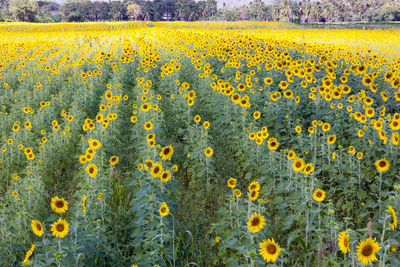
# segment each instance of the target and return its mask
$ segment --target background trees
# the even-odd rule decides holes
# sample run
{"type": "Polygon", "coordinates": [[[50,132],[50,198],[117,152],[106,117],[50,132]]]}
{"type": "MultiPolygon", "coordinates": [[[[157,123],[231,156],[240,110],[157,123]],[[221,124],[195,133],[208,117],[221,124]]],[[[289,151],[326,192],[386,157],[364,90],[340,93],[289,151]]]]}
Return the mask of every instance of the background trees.
{"type": "Polygon", "coordinates": [[[104,21],[139,20],[162,21],[185,21],[208,20],[249,20],[276,21],[300,23],[322,23],[364,21],[374,22],[385,21],[400,21],[400,4],[398,0],[276,0],[271,4],[266,4],[264,0],[253,0],[246,5],[230,7],[226,4],[229,0],[219,0],[222,6],[217,9],[217,0],[128,0],[118,1],[114,0],[110,2],[90,0],[67,0],[61,4],[47,0],[0,0],[0,21],[58,22],[62,20],[68,22],[104,21]]]}

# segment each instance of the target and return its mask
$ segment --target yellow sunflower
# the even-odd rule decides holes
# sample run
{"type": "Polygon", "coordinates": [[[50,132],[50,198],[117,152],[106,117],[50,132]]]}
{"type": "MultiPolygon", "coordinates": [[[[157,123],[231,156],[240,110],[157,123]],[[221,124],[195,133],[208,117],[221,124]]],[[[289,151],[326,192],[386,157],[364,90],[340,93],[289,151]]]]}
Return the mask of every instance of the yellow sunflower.
{"type": "Polygon", "coordinates": [[[388,205],[387,208],[389,209],[385,210],[390,213],[392,218],[392,222],[389,224],[393,231],[394,230],[395,230],[397,226],[397,218],[396,213],[394,209],[391,205],[388,205]]]}
{"type": "Polygon", "coordinates": [[[292,166],[294,171],[297,172],[299,172],[304,169],[305,164],[303,159],[299,158],[296,158],[293,162],[292,166]]]}
{"type": "Polygon", "coordinates": [[[94,149],[97,149],[101,147],[101,143],[96,139],[89,139],[88,142],[90,147],[94,149]]]}
{"type": "Polygon", "coordinates": [[[163,182],[168,182],[170,180],[171,176],[171,174],[169,170],[166,170],[162,172],[160,176],[160,181],[163,182]]]}
{"type": "Polygon", "coordinates": [[[321,202],[325,200],[326,195],[324,190],[320,189],[316,189],[313,193],[313,199],[318,202],[321,202]]]}
{"type": "Polygon", "coordinates": [[[259,194],[259,191],[253,190],[254,191],[250,191],[249,196],[252,201],[254,201],[258,198],[259,194]]]}
{"type": "Polygon", "coordinates": [[[165,202],[164,202],[160,205],[159,214],[163,217],[164,217],[168,215],[169,213],[169,208],[165,202]]]}
{"type": "Polygon", "coordinates": [[[36,220],[32,220],[31,222],[31,226],[33,231],[35,235],[40,236],[38,237],[42,236],[44,231],[42,226],[40,222],[36,220]]]}
{"type": "Polygon", "coordinates": [[[311,163],[307,163],[309,164],[306,164],[304,168],[304,172],[306,175],[310,175],[314,170],[314,165],[311,163]]]}
{"type": "Polygon", "coordinates": [[[153,126],[152,122],[148,121],[150,122],[146,122],[144,125],[145,130],[150,131],[153,127],[153,126]]]}
{"type": "Polygon", "coordinates": [[[156,178],[160,176],[163,170],[162,164],[159,162],[158,162],[154,164],[151,170],[151,175],[154,177],[152,178],[156,178]]]}
{"type": "Polygon", "coordinates": [[[173,147],[170,145],[168,146],[163,148],[161,152],[159,153],[160,157],[164,160],[171,160],[171,157],[174,151],[173,147]]]}
{"type": "Polygon", "coordinates": [[[87,197],[84,193],[82,201],[82,206],[83,214],[87,213],[86,212],[87,197]]]}
{"type": "Polygon", "coordinates": [[[241,197],[241,191],[237,189],[235,189],[234,192],[235,196],[239,198],[241,197]]]}
{"type": "Polygon", "coordinates": [[[68,234],[69,224],[64,220],[60,218],[57,221],[52,224],[51,229],[53,235],[57,237],[63,238],[68,234]]]}
{"type": "Polygon", "coordinates": [[[65,213],[68,209],[68,202],[64,200],[64,198],[59,199],[58,196],[56,196],[51,199],[51,208],[57,213],[65,213]]]}
{"type": "Polygon", "coordinates": [[[334,144],[335,143],[337,138],[336,135],[329,135],[327,138],[328,144],[334,144]]]}
{"type": "Polygon", "coordinates": [[[112,156],[109,161],[110,165],[114,166],[115,165],[119,162],[119,157],[117,156],[112,156]]]}
{"type": "Polygon", "coordinates": [[[390,164],[385,158],[384,158],[377,160],[375,163],[376,168],[380,173],[385,172],[389,170],[390,164]]]}
{"type": "Polygon", "coordinates": [[[260,254],[263,258],[265,261],[273,263],[276,262],[278,256],[281,249],[275,242],[274,239],[264,239],[259,245],[260,249],[259,250],[260,254]]]}
{"type": "Polygon", "coordinates": [[[232,188],[232,189],[236,187],[236,179],[231,177],[232,178],[228,179],[227,186],[228,184],[228,187],[232,188]]]}
{"type": "Polygon", "coordinates": [[[23,262],[25,266],[26,265],[29,265],[29,260],[33,254],[35,249],[35,245],[33,244],[31,244],[31,248],[27,251],[23,262]]]}
{"type": "Polygon", "coordinates": [[[251,182],[248,188],[250,192],[253,191],[259,191],[260,189],[260,185],[257,181],[253,180],[255,181],[251,182]]]}
{"type": "Polygon", "coordinates": [[[296,156],[296,153],[292,150],[291,149],[288,153],[287,157],[289,160],[293,160],[296,156]]]}
{"type": "Polygon", "coordinates": [[[268,148],[272,151],[274,151],[278,149],[280,143],[279,143],[275,137],[272,137],[268,140],[267,145],[268,143],[268,148]]]}
{"type": "Polygon", "coordinates": [[[213,149],[210,147],[209,147],[205,149],[205,154],[208,158],[209,157],[213,155],[213,149]]]}
{"type": "Polygon", "coordinates": [[[350,247],[349,234],[345,232],[340,232],[338,240],[340,249],[344,254],[350,251],[350,247]]]}
{"type": "Polygon", "coordinates": [[[381,248],[377,242],[376,243],[376,238],[372,239],[373,238],[368,238],[365,240],[363,240],[358,244],[357,249],[358,260],[364,265],[368,265],[377,260],[376,255],[376,254],[381,248]]]}
{"type": "Polygon", "coordinates": [[[265,226],[265,221],[264,217],[259,214],[258,214],[255,212],[247,222],[248,228],[249,231],[254,233],[259,232],[262,228],[263,230],[264,224],[265,226]]]}
{"type": "Polygon", "coordinates": [[[90,164],[86,166],[86,173],[92,178],[93,178],[97,175],[98,171],[98,169],[96,165],[94,164],[90,164]]]}

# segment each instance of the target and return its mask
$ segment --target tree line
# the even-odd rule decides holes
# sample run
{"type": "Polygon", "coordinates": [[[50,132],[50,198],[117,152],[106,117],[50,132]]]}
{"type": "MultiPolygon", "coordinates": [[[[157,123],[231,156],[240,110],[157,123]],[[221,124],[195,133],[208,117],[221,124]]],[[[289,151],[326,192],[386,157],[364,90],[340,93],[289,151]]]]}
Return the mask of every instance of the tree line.
{"type": "Polygon", "coordinates": [[[50,22],[120,21],[133,20],[160,21],[187,21],[210,20],[225,20],[229,21],[244,20],[279,21],[299,23],[305,23],[365,21],[375,22],[382,21],[400,21],[400,0],[394,0],[275,0],[273,4],[265,4],[263,0],[252,0],[249,4],[230,8],[224,2],[221,8],[217,8],[217,0],[127,0],[119,1],[111,0],[107,2],[103,1],[77,0],[68,0],[62,4],[49,0],[0,0],[0,21],[50,22]]]}

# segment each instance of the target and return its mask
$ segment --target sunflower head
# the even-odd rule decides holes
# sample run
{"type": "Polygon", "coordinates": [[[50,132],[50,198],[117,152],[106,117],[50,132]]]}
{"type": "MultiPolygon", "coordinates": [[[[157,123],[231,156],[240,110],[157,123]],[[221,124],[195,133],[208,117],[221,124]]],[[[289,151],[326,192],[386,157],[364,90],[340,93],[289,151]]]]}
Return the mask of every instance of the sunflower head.
{"type": "Polygon", "coordinates": [[[303,170],[305,165],[304,160],[300,158],[296,158],[293,162],[292,166],[294,171],[297,172],[299,172],[303,170]]]}
{"type": "Polygon", "coordinates": [[[63,238],[68,234],[69,224],[64,220],[60,218],[57,221],[52,224],[51,229],[53,235],[57,237],[63,238]]]}
{"type": "Polygon", "coordinates": [[[117,156],[112,156],[109,161],[110,165],[114,166],[115,165],[119,162],[119,157],[117,156]]]}
{"type": "Polygon", "coordinates": [[[258,182],[254,180],[254,181],[250,183],[249,188],[248,188],[250,192],[253,191],[259,191],[260,189],[260,184],[258,182]]]}
{"type": "Polygon", "coordinates": [[[235,196],[239,198],[241,197],[241,191],[237,189],[235,189],[234,192],[235,196]]]}
{"type": "Polygon", "coordinates": [[[151,170],[151,174],[153,178],[156,178],[160,176],[163,170],[162,164],[159,162],[154,164],[151,170]]]}
{"type": "Polygon", "coordinates": [[[373,238],[368,238],[365,240],[360,241],[360,242],[357,247],[357,253],[358,259],[363,265],[367,265],[372,263],[372,262],[377,260],[376,255],[376,254],[381,248],[377,242],[376,243],[376,238],[372,239],[373,238]]]}
{"type": "Polygon", "coordinates": [[[168,182],[170,180],[171,176],[171,174],[169,170],[166,170],[162,172],[160,176],[160,181],[163,182],[168,182]]]}
{"type": "Polygon", "coordinates": [[[159,153],[160,157],[164,160],[171,160],[171,157],[174,151],[173,147],[170,145],[168,146],[163,148],[161,152],[159,153]]]}
{"type": "Polygon", "coordinates": [[[92,178],[93,178],[97,175],[98,171],[98,169],[96,165],[94,164],[90,164],[86,166],[86,173],[92,178]]]}
{"type": "Polygon", "coordinates": [[[259,191],[255,190],[251,191],[249,193],[249,198],[253,201],[254,201],[258,198],[259,194],[259,191]]]}
{"type": "Polygon", "coordinates": [[[165,202],[163,202],[160,206],[159,210],[159,214],[163,217],[167,216],[169,213],[169,208],[165,202]]]}
{"type": "Polygon", "coordinates": [[[32,231],[33,231],[35,235],[40,236],[38,237],[42,236],[44,231],[42,226],[40,222],[36,220],[32,220],[31,223],[32,231]]]}
{"type": "Polygon", "coordinates": [[[320,189],[316,189],[313,193],[313,199],[318,202],[321,202],[325,200],[326,195],[324,190],[320,189]]]}
{"type": "Polygon", "coordinates": [[[350,251],[350,247],[349,234],[345,232],[340,232],[338,240],[340,250],[344,253],[348,253],[346,252],[350,251]]]}
{"type": "Polygon", "coordinates": [[[274,239],[264,239],[259,245],[260,249],[259,250],[260,254],[263,258],[265,261],[273,263],[276,262],[278,256],[281,249],[275,242],[274,239]]]}
{"type": "Polygon", "coordinates": [[[232,178],[228,179],[227,183],[228,187],[232,188],[232,189],[236,187],[236,179],[231,177],[232,178]]]}
{"type": "Polygon", "coordinates": [[[51,208],[57,213],[65,213],[68,209],[68,205],[69,203],[62,198],[61,199],[56,196],[51,199],[51,208]]]}
{"type": "Polygon", "coordinates": [[[304,168],[304,172],[306,175],[310,175],[314,170],[314,165],[311,163],[307,163],[309,164],[306,164],[304,168]]]}
{"type": "Polygon", "coordinates": [[[268,141],[268,148],[272,151],[274,151],[278,149],[280,143],[279,143],[275,137],[271,137],[268,141]]]}
{"type": "Polygon", "coordinates": [[[211,147],[207,147],[205,150],[205,154],[208,158],[209,157],[213,155],[213,149],[211,147]]]}
{"type": "Polygon", "coordinates": [[[265,221],[264,217],[259,214],[255,213],[254,213],[248,221],[247,223],[248,225],[248,230],[255,233],[260,231],[264,227],[265,223],[265,221]]]}
{"type": "Polygon", "coordinates": [[[388,161],[384,158],[377,160],[375,163],[376,168],[379,173],[385,172],[389,170],[390,165],[389,161],[388,161]]]}

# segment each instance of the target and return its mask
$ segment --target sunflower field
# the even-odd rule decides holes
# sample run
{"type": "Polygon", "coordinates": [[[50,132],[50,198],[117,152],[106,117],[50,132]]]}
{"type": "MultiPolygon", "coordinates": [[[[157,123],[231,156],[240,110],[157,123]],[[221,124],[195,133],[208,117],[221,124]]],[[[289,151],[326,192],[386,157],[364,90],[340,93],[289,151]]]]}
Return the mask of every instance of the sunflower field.
{"type": "Polygon", "coordinates": [[[260,22],[233,23],[141,22],[45,24],[3,23],[0,28],[0,266],[356,266],[400,266],[400,235],[397,218],[400,207],[400,45],[400,31],[396,29],[376,30],[302,29],[292,24],[260,22]]]}

